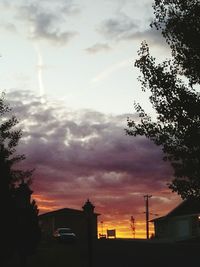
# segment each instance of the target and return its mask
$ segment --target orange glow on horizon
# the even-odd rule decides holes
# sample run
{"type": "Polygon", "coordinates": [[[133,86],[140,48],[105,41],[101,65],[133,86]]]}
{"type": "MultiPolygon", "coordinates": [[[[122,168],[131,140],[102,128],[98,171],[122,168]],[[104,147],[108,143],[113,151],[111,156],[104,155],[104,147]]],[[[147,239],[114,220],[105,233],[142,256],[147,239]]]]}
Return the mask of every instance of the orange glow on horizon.
{"type": "MultiPolygon", "coordinates": [[[[107,221],[102,225],[101,221],[99,219],[98,226],[98,234],[102,234],[106,235],[107,231],[107,229],[115,229],[116,231],[116,238],[146,238],[146,225],[145,221],[138,221],[135,225],[135,236],[133,236],[133,233],[130,227],[130,225],[129,221],[119,221],[116,223],[111,222],[113,221],[107,221]]],[[[154,235],[154,227],[152,223],[149,223],[149,236],[150,238],[153,233],[154,235]]]]}
{"type": "Polygon", "coordinates": [[[49,199],[45,197],[42,195],[37,194],[33,194],[33,199],[34,199],[38,202],[55,203],[53,202],[56,202],[52,199],[49,199]]]}
{"type": "MultiPolygon", "coordinates": [[[[146,238],[146,227],[145,216],[141,215],[136,216],[135,225],[135,234],[134,236],[130,225],[130,218],[129,214],[112,213],[107,210],[104,210],[100,212],[101,214],[98,218],[98,237],[100,233],[106,235],[107,231],[107,229],[115,229],[116,231],[116,237],[119,238],[135,238],[139,239],[139,238],[143,239],[146,238]],[[103,224],[101,223],[103,220],[103,224]]],[[[35,199],[39,209],[39,214],[41,214],[55,210],[60,209],[65,207],[58,201],[60,200],[53,199],[41,194],[33,194],[33,199],[35,199]]],[[[150,238],[153,233],[154,235],[154,227],[153,223],[149,222],[149,236],[150,238]]],[[[76,206],[72,207],[79,210],[81,210],[81,208],[76,208],[76,206]]],[[[166,211],[163,210],[161,214],[162,214],[166,211]]]]}
{"type": "Polygon", "coordinates": [[[45,196],[37,194],[33,194],[32,197],[36,202],[39,210],[39,214],[41,214],[47,212],[48,212],[61,208],[59,205],[55,205],[55,200],[48,198],[45,197],[45,196]]]}

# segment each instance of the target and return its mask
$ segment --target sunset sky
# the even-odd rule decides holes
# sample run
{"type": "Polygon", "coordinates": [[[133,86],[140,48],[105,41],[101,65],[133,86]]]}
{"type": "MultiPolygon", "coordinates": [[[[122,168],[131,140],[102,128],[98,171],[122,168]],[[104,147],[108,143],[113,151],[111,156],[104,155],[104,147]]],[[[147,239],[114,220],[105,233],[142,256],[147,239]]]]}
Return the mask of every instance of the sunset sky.
{"type": "Polygon", "coordinates": [[[145,233],[145,205],[143,196],[151,193],[150,205],[151,219],[155,218],[155,214],[162,216],[176,206],[180,202],[180,198],[168,190],[166,183],[170,181],[173,173],[168,163],[162,161],[162,151],[143,137],[134,138],[125,135],[126,121],[128,116],[137,119],[133,106],[134,101],[140,102],[147,112],[154,116],[146,94],[142,92],[137,78],[139,73],[134,64],[141,41],[146,40],[150,46],[152,54],[160,59],[169,56],[169,50],[159,33],[149,27],[153,15],[152,0],[7,0],[0,0],[1,17],[0,22],[1,39],[0,48],[0,86],[1,90],[6,92],[6,97],[19,121],[24,134],[17,152],[26,154],[27,160],[22,164],[24,168],[35,168],[32,187],[41,213],[51,210],[64,207],[80,209],[88,197],[95,206],[95,211],[101,214],[99,218],[100,232],[102,220],[104,229],[116,228],[118,237],[131,237],[130,220],[131,216],[135,217],[136,229],[136,237],[143,237],[145,233]]]}

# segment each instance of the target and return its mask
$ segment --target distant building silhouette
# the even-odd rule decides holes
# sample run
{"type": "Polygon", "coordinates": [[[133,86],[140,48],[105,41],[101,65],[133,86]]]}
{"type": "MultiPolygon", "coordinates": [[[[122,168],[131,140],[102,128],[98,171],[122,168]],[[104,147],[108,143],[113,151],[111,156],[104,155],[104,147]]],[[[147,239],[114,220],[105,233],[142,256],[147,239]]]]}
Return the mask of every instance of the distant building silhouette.
{"type": "Polygon", "coordinates": [[[88,225],[88,216],[89,214],[92,237],[93,238],[97,239],[97,219],[99,214],[94,212],[94,206],[88,199],[83,206],[82,210],[78,210],[69,208],[64,208],[39,215],[39,221],[42,232],[44,237],[52,237],[53,232],[56,228],[65,227],[71,228],[78,238],[82,239],[86,239],[87,237],[88,225]]]}
{"type": "Polygon", "coordinates": [[[152,220],[150,221],[154,223],[155,233],[155,238],[166,240],[178,241],[190,239],[200,239],[200,200],[196,199],[189,199],[184,201],[175,208],[165,216],[161,217],[152,220]]]}

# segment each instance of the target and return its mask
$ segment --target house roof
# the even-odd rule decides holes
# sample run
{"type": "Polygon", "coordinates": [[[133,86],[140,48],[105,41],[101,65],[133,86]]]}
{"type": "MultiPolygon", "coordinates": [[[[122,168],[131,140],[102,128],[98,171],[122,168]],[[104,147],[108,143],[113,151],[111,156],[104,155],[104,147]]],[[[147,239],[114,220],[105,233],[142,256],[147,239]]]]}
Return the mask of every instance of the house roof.
{"type": "Polygon", "coordinates": [[[174,209],[164,216],[151,220],[152,222],[155,221],[167,219],[171,217],[182,216],[187,215],[200,214],[200,200],[198,199],[187,199],[182,202],[176,207],[174,209]]]}
{"type": "MultiPolygon", "coordinates": [[[[39,215],[39,218],[51,217],[53,215],[64,214],[68,213],[69,214],[74,214],[81,215],[85,212],[83,210],[79,210],[67,208],[63,208],[61,209],[60,209],[52,211],[45,213],[39,215]]],[[[101,214],[95,213],[92,214],[96,216],[100,215],[101,214]]]]}

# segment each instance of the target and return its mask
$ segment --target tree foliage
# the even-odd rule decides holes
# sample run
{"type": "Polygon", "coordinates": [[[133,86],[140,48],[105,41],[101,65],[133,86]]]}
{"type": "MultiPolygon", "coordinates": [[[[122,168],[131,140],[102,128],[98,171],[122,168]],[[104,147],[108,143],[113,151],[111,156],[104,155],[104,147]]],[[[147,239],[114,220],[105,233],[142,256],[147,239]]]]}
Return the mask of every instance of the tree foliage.
{"type": "Polygon", "coordinates": [[[200,83],[200,15],[200,0],[156,0],[153,6],[154,10],[155,18],[151,25],[154,26],[161,31],[168,44],[169,44],[172,51],[172,55],[179,66],[179,68],[184,75],[189,79],[191,84],[200,83]]]}
{"type": "MultiPolygon", "coordinates": [[[[31,180],[32,170],[25,170],[17,169],[16,165],[25,159],[25,155],[18,155],[16,152],[16,148],[22,135],[22,130],[17,129],[18,119],[13,115],[11,115],[11,109],[6,102],[3,93],[0,99],[0,194],[1,212],[0,229],[2,229],[1,239],[2,245],[0,260],[3,260],[7,258],[16,250],[19,243],[20,236],[17,234],[21,231],[22,221],[26,228],[33,232],[31,235],[37,234],[31,230],[35,229],[39,233],[37,218],[38,212],[36,203],[34,201],[27,204],[27,208],[21,207],[21,202],[18,201],[19,196],[20,186],[24,185],[29,186],[31,180]]],[[[21,194],[20,198],[24,196],[21,194]]],[[[30,237],[28,242],[30,243],[30,237]]],[[[25,197],[24,202],[25,204],[25,197]]]]}
{"type": "Polygon", "coordinates": [[[128,119],[128,125],[127,134],[135,136],[140,135],[146,136],[157,145],[162,147],[164,154],[164,160],[168,160],[171,164],[174,170],[174,180],[169,184],[169,188],[181,195],[183,199],[191,197],[200,197],[200,96],[193,86],[199,86],[200,80],[200,19],[199,15],[200,7],[200,2],[194,0],[190,1],[182,0],[155,0],[154,9],[155,18],[151,25],[159,29],[170,46],[172,53],[172,58],[161,63],[156,63],[156,59],[150,55],[149,48],[144,41],[139,51],[139,59],[135,61],[135,66],[139,68],[142,74],[139,78],[143,91],[150,90],[150,101],[157,114],[156,120],[153,120],[142,108],[139,104],[135,104],[135,108],[138,113],[141,120],[138,124],[135,121],[128,119]]]}
{"type": "Polygon", "coordinates": [[[27,171],[19,170],[12,167],[16,164],[25,159],[25,155],[16,155],[16,147],[18,144],[22,134],[22,131],[15,128],[18,123],[16,116],[12,115],[9,118],[9,113],[12,111],[5,101],[4,94],[1,95],[0,102],[0,171],[1,169],[0,175],[1,189],[4,193],[14,187],[17,183],[21,181],[25,181],[30,182],[30,178],[33,171],[27,171]]]}

